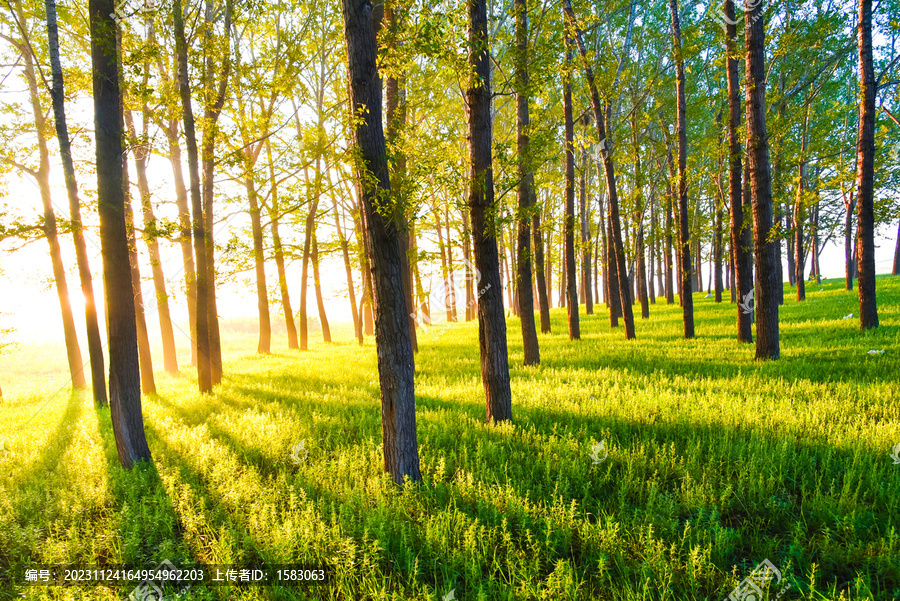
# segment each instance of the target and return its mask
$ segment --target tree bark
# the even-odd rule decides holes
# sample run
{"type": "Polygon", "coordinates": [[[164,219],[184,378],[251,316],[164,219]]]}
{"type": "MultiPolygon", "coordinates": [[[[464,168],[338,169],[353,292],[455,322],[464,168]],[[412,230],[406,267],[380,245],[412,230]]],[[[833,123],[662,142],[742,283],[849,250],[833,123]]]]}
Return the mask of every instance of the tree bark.
{"type": "MultiPolygon", "coordinates": [[[[209,346],[212,383],[217,384],[222,380],[222,357],[217,306],[215,272],[214,215],[214,188],[215,148],[218,118],[221,114],[226,98],[227,83],[230,75],[231,63],[228,50],[222,58],[223,65],[217,89],[213,90],[214,74],[213,58],[209,48],[205,46],[204,83],[209,88],[205,91],[211,102],[207,105],[203,121],[202,158],[203,192],[203,209],[206,231],[205,241],[208,293],[207,297],[209,346]]],[[[230,49],[232,22],[233,0],[225,0],[224,27],[226,48],[230,49]]],[[[213,23],[213,0],[206,0],[206,27],[204,35],[209,36],[213,23]]]]}
{"type": "MultiPolygon", "coordinates": [[[[519,179],[518,192],[517,283],[520,321],[524,352],[524,365],[540,364],[540,354],[535,322],[532,267],[531,224],[536,217],[535,204],[534,179],[530,146],[530,127],[529,104],[530,91],[528,45],[528,18],[526,0],[514,0],[516,49],[515,57],[517,112],[517,174],[519,179]]],[[[540,265],[543,257],[538,255],[535,246],[536,269],[543,278],[543,270],[540,265]]],[[[536,240],[541,236],[536,230],[535,234],[536,240]]]]}
{"type": "MultiPolygon", "coordinates": [[[[682,52],[682,43],[677,0],[670,0],[673,42],[676,66],[676,88],[678,108],[678,171],[679,237],[679,254],[682,281],[681,296],[684,330],[684,338],[689,339],[694,338],[695,334],[691,280],[692,271],[690,243],[691,245],[688,215],[687,170],[686,105],[684,60],[682,52]]],[[[695,271],[699,279],[699,268],[695,271]]]]}
{"type": "Polygon", "coordinates": [[[637,128],[636,113],[632,113],[632,139],[634,151],[635,221],[635,257],[637,265],[637,275],[636,279],[637,297],[641,307],[642,319],[649,319],[649,303],[647,285],[647,274],[643,225],[643,217],[644,209],[642,196],[643,192],[643,176],[640,158],[640,148],[637,128]]]}
{"type": "Polygon", "coordinates": [[[583,293],[586,315],[593,315],[593,295],[591,287],[591,242],[589,212],[586,197],[586,188],[589,164],[586,149],[582,147],[581,183],[579,201],[580,232],[581,238],[580,242],[581,260],[581,286],[583,293]]]}
{"type": "Polygon", "coordinates": [[[115,8],[113,0],[90,0],[89,4],[98,204],[106,300],[110,365],[109,395],[112,425],[120,464],[129,469],[135,461],[150,460],[151,455],[145,438],[141,404],[137,338],[125,217],[125,184],[123,176],[123,136],[118,61],[116,46],[116,27],[111,15],[115,8]]]}
{"type": "Polygon", "coordinates": [[[565,247],[564,260],[566,279],[566,302],[568,318],[569,340],[580,339],[579,308],[577,293],[576,270],[574,240],[575,218],[575,209],[574,204],[575,186],[574,132],[571,77],[568,73],[572,70],[571,63],[572,59],[571,38],[567,33],[566,40],[566,73],[563,77],[564,96],[565,158],[565,196],[564,241],[565,247]]]}
{"type": "Polygon", "coordinates": [[[265,260],[263,238],[263,233],[258,196],[253,178],[252,167],[248,163],[244,178],[244,183],[247,194],[249,207],[248,212],[251,219],[251,229],[253,240],[253,250],[259,322],[259,336],[257,354],[267,354],[271,352],[271,326],[265,269],[265,260]]]}
{"type": "Polygon", "coordinates": [[[615,263],[622,316],[625,323],[626,339],[635,339],[635,334],[631,295],[624,246],[622,240],[619,206],[615,173],[612,155],[611,142],[607,135],[604,114],[592,69],[588,61],[586,49],[582,37],[582,33],[575,19],[570,0],[564,0],[564,9],[567,26],[572,28],[583,66],[590,94],[599,141],[603,147],[603,161],[611,227],[610,237],[614,251],[611,256],[615,263]]]}
{"type": "Polygon", "coordinates": [[[352,274],[352,266],[349,251],[349,245],[344,233],[341,223],[336,195],[333,191],[332,194],[332,201],[334,212],[336,229],[342,253],[347,280],[348,292],[354,326],[354,333],[360,345],[364,343],[362,328],[361,317],[358,309],[352,274]]]}
{"type": "Polygon", "coordinates": [[[197,302],[196,321],[196,348],[199,392],[204,393],[212,392],[212,363],[209,330],[209,284],[207,258],[207,229],[204,217],[199,170],[199,156],[192,105],[185,34],[181,0],[173,0],[173,25],[178,63],[179,92],[182,108],[184,132],[188,156],[190,188],[193,228],[193,245],[195,253],[197,302]]]}
{"type": "Polygon", "coordinates": [[[278,192],[278,184],[275,174],[273,157],[270,142],[266,140],[266,147],[271,187],[271,202],[268,208],[270,227],[273,243],[273,251],[277,270],[282,307],[285,318],[289,349],[298,349],[299,345],[295,321],[289,294],[283,248],[280,236],[280,208],[278,192]]]}
{"type": "Polygon", "coordinates": [[[731,218],[730,227],[734,284],[732,298],[736,301],[737,319],[737,337],[739,342],[748,343],[753,342],[752,331],[753,312],[749,304],[753,290],[753,243],[750,222],[747,216],[753,209],[749,204],[749,195],[745,198],[744,190],[749,183],[749,178],[742,179],[742,171],[747,169],[749,163],[743,163],[743,151],[740,140],[741,114],[741,106],[735,8],[734,0],[724,0],[724,9],[727,22],[726,39],[726,63],[728,87],[729,111],[728,133],[729,139],[729,193],[731,218]]]}
{"type": "Polygon", "coordinates": [[[344,26],[350,77],[350,99],[352,114],[358,116],[353,127],[353,138],[359,152],[356,164],[361,206],[368,231],[367,240],[372,260],[377,307],[376,320],[376,342],[381,393],[384,460],[385,469],[396,484],[403,485],[405,477],[415,482],[421,480],[416,436],[413,355],[409,334],[408,313],[403,288],[399,236],[407,233],[398,231],[394,219],[399,209],[394,202],[385,207],[384,198],[390,198],[390,186],[385,139],[382,124],[382,91],[377,69],[378,50],[372,9],[367,0],[342,0],[344,26]]]}
{"type": "Polygon", "coordinates": [[[196,273],[193,254],[190,207],[183,173],[181,149],[178,138],[178,126],[177,121],[171,120],[166,128],[166,132],[169,148],[169,160],[173,171],[176,193],[176,205],[179,217],[179,242],[182,253],[182,257],[189,322],[189,329],[191,341],[191,366],[197,366],[197,302],[196,273]]]}
{"type": "MultiPolygon", "coordinates": [[[[71,224],[82,293],[85,301],[85,315],[87,336],[92,378],[92,386],[95,405],[104,407],[108,402],[106,390],[104,361],[101,337],[99,329],[92,278],[83,231],[77,185],[65,112],[64,83],[59,52],[56,6],[55,0],[45,0],[52,79],[51,95],[55,126],[69,202],[71,224]]],[[[17,3],[17,8],[21,9],[21,5],[17,3]]]]}
{"type": "MultiPolygon", "coordinates": [[[[144,225],[143,239],[148,248],[151,271],[157,303],[157,309],[164,356],[164,370],[170,374],[178,374],[178,368],[173,329],[169,306],[169,301],[157,233],[156,219],[151,202],[151,197],[147,171],[150,153],[148,138],[149,110],[145,105],[142,116],[144,127],[142,139],[138,141],[131,111],[126,109],[125,116],[128,132],[133,142],[133,157],[135,165],[144,225]]],[[[137,313],[143,313],[143,307],[137,313]]]]}
{"type": "MultiPolygon", "coordinates": [[[[135,312],[140,370],[141,386],[143,394],[155,394],[156,390],[152,364],[152,358],[143,299],[142,287],[134,224],[134,219],[128,180],[127,162],[123,167],[123,177],[125,181],[125,211],[126,229],[128,238],[133,297],[135,312]]],[[[127,160],[127,151],[123,156],[123,162],[127,160]]]]}
{"type": "Polygon", "coordinates": [[[512,419],[510,382],[505,318],[503,305],[497,239],[500,226],[496,213],[492,164],[492,134],[490,49],[487,31],[487,9],[485,0],[467,0],[468,18],[468,61],[471,73],[466,92],[466,100],[469,111],[468,127],[470,168],[469,205],[476,266],[482,275],[478,312],[482,379],[486,397],[486,419],[488,423],[512,419]]]}
{"type": "Polygon", "coordinates": [[[752,194],[755,244],[756,294],[755,302],[756,316],[756,358],[760,360],[776,359],[780,356],[779,333],[779,290],[782,286],[777,269],[779,240],[772,240],[773,220],[773,207],[767,131],[766,125],[765,82],[765,21],[763,14],[764,5],[758,3],[754,8],[754,0],[745,0],[746,60],[746,89],[748,156],[752,194]]]}
{"type": "Polygon", "coordinates": [[[860,88],[859,130],[857,152],[857,220],[858,292],[860,307],[860,326],[864,330],[879,326],[876,295],[875,262],[874,179],[876,100],[876,86],[873,61],[872,36],[872,0],[859,0],[859,23],[858,27],[859,47],[860,88]]]}

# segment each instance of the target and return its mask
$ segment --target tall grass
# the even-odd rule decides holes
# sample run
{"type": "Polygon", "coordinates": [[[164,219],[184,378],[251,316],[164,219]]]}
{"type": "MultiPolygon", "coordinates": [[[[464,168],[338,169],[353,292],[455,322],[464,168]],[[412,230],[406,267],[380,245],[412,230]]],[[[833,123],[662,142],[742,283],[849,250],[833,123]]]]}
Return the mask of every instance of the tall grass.
{"type": "Polygon", "coordinates": [[[652,305],[650,319],[637,323],[637,341],[625,341],[623,330],[610,330],[606,310],[582,318],[582,341],[568,341],[564,310],[553,310],[553,334],[540,336],[542,365],[524,368],[516,318],[509,321],[514,423],[486,426],[475,323],[437,325],[420,333],[416,360],[417,426],[424,483],[396,490],[382,471],[379,393],[373,340],[359,348],[345,332],[343,342],[265,356],[252,355],[255,344],[230,355],[223,383],[211,396],[199,397],[189,368],[177,379],[158,374],[159,396],[144,397],[145,426],[155,463],[124,471],[117,462],[108,411],[95,411],[88,395],[22,394],[0,403],[0,540],[0,570],[7,571],[0,598],[121,599],[131,589],[22,587],[21,571],[34,563],[124,563],[150,568],[168,559],[180,567],[201,564],[303,563],[327,565],[334,576],[328,585],[304,588],[194,586],[184,599],[442,599],[452,591],[459,600],[722,600],[765,558],[777,566],[785,579],[767,590],[770,600],[789,582],[784,599],[900,599],[900,468],[888,455],[900,439],[900,278],[878,278],[881,328],[864,334],[858,328],[856,297],[835,281],[812,287],[804,304],[788,298],[781,311],[782,359],[755,363],[753,347],[735,342],[735,307],[695,295],[698,339],[682,341],[679,306],[652,305]],[[310,454],[297,466],[291,458],[293,447],[302,440],[310,454]],[[590,455],[601,440],[609,453],[598,463],[590,455]]]}

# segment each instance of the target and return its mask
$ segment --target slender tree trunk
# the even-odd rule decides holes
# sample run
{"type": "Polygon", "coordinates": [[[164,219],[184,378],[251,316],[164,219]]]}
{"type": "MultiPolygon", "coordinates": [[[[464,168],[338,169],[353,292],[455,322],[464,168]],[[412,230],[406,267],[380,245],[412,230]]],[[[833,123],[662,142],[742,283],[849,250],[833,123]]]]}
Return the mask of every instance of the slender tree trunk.
{"type": "MultiPolygon", "coordinates": [[[[174,335],[169,306],[169,300],[157,233],[157,221],[152,208],[147,170],[150,155],[147,131],[143,132],[142,140],[138,141],[131,111],[126,109],[125,116],[128,132],[134,143],[133,152],[144,225],[144,241],[148,248],[153,283],[156,296],[157,308],[164,358],[164,370],[170,374],[178,374],[178,369],[174,335]]],[[[148,124],[148,108],[143,111],[143,124],[148,124]]]]}
{"type": "MultiPolygon", "coordinates": [[[[691,290],[691,277],[692,273],[690,245],[691,243],[688,217],[686,107],[684,59],[682,53],[682,43],[677,0],[669,0],[672,20],[672,32],[676,66],[676,79],[678,110],[678,168],[679,228],[679,257],[681,266],[682,286],[681,302],[684,326],[684,336],[687,340],[695,337],[693,306],[693,296],[691,290]]],[[[696,272],[699,278],[699,268],[696,272]]]]}
{"type": "Polygon", "coordinates": [[[468,211],[464,207],[461,211],[461,219],[463,226],[463,239],[462,244],[466,269],[466,322],[475,319],[477,312],[476,304],[477,302],[474,289],[475,285],[475,275],[472,268],[471,231],[470,231],[468,211]]]}
{"type": "Polygon", "coordinates": [[[876,86],[873,62],[872,35],[872,0],[859,0],[859,23],[858,27],[860,82],[860,109],[857,155],[857,218],[858,222],[857,233],[858,238],[857,247],[859,283],[860,323],[862,329],[876,328],[879,324],[876,296],[875,264],[874,177],[876,100],[876,86]]]}
{"type": "MultiPolygon", "coordinates": [[[[106,390],[104,361],[101,336],[99,329],[93,285],[81,218],[80,205],[64,105],[64,83],[59,53],[57,18],[55,0],[45,0],[52,79],[51,95],[56,133],[59,145],[70,210],[70,217],[82,292],[85,302],[85,318],[92,377],[92,386],[95,405],[104,406],[108,402],[106,390]]],[[[21,9],[21,5],[17,3],[17,8],[21,9]]]]}
{"type": "Polygon", "coordinates": [[[771,240],[773,225],[773,207],[767,131],[766,126],[765,87],[765,30],[765,21],[761,13],[765,7],[759,4],[754,7],[753,0],[745,0],[746,58],[746,104],[747,108],[748,156],[752,193],[755,243],[756,291],[756,359],[776,359],[780,356],[779,333],[779,289],[783,288],[777,269],[779,240],[771,240]]]}
{"type": "Polygon", "coordinates": [[[636,284],[637,290],[637,298],[641,305],[642,319],[649,319],[649,302],[647,288],[647,275],[643,226],[643,217],[644,209],[642,196],[643,192],[643,176],[640,158],[640,150],[637,127],[636,117],[633,113],[632,122],[632,138],[635,160],[634,164],[635,208],[635,224],[636,228],[635,243],[635,253],[637,272],[636,284]]]}
{"type": "Polygon", "coordinates": [[[254,252],[254,260],[259,321],[259,337],[257,353],[268,354],[271,350],[271,323],[267,291],[263,235],[258,197],[250,166],[247,164],[248,169],[245,175],[244,184],[247,192],[254,252]]]}
{"type": "Polygon", "coordinates": [[[151,456],[145,437],[141,405],[140,379],[135,318],[125,218],[125,181],[123,177],[123,137],[116,43],[116,27],[112,17],[115,8],[112,0],[89,0],[94,114],[98,205],[107,311],[110,388],[109,398],[112,424],[119,459],[124,468],[130,468],[135,461],[150,460],[151,456]]]}
{"type": "Polygon", "coordinates": [[[723,218],[722,203],[717,203],[716,214],[714,261],[715,268],[714,277],[715,303],[721,303],[724,288],[723,271],[723,218]]]}
{"type": "MultiPolygon", "coordinates": [[[[307,306],[308,284],[308,270],[312,239],[316,225],[316,213],[318,209],[318,196],[309,199],[309,211],[306,218],[305,223],[304,243],[301,261],[301,281],[300,304],[300,350],[308,350],[308,310],[307,306]]],[[[320,166],[317,158],[316,172],[318,175],[320,166]]],[[[309,180],[307,177],[307,185],[309,185],[309,180]]]]}
{"type": "Polygon", "coordinates": [[[269,168],[271,187],[271,202],[268,208],[270,223],[270,227],[273,243],[273,251],[277,270],[282,307],[285,318],[289,349],[299,349],[297,332],[289,293],[283,248],[280,236],[280,208],[278,192],[278,184],[275,173],[271,146],[267,139],[266,143],[267,157],[269,168]]]}
{"type": "Polygon", "coordinates": [[[671,183],[675,175],[673,157],[669,145],[667,144],[666,158],[671,177],[667,183],[665,226],[666,231],[665,238],[665,287],[667,304],[674,304],[674,299],[675,277],[673,265],[673,237],[672,233],[674,229],[673,207],[674,203],[674,190],[671,183]]]}
{"type": "MultiPolygon", "coordinates": [[[[408,323],[412,348],[414,353],[418,351],[416,328],[416,306],[413,297],[413,276],[411,268],[410,249],[414,244],[408,218],[408,198],[406,178],[406,156],[398,142],[401,132],[405,129],[408,117],[405,99],[405,73],[399,78],[390,75],[386,78],[385,91],[386,140],[388,151],[394,158],[390,166],[391,188],[402,209],[400,220],[401,231],[407,233],[400,236],[400,245],[403,277],[404,293],[407,305],[408,323]]],[[[386,2],[384,11],[392,36],[392,41],[397,39],[399,24],[398,12],[393,8],[393,2],[386,2]]]]}
{"type": "MultiPolygon", "coordinates": [[[[568,328],[570,340],[580,339],[579,306],[577,294],[576,269],[574,241],[575,217],[575,179],[574,132],[571,77],[564,74],[564,116],[565,138],[565,206],[564,229],[565,250],[564,257],[566,280],[566,304],[568,312],[568,328]]],[[[567,34],[566,43],[566,72],[570,71],[572,58],[571,45],[571,39],[567,34]]]]}
{"type": "Polygon", "coordinates": [[[191,344],[191,366],[197,366],[197,303],[196,274],[193,255],[194,251],[192,242],[191,219],[188,197],[183,174],[181,149],[178,137],[178,126],[177,121],[170,121],[166,131],[169,148],[169,160],[172,167],[176,193],[176,205],[179,217],[179,242],[182,253],[182,257],[188,313],[191,344]]]}
{"type": "MultiPolygon", "coordinates": [[[[898,225],[898,232],[895,245],[895,251],[893,264],[892,271],[892,275],[900,275],[900,225],[898,225]]],[[[816,249],[816,258],[815,262],[817,266],[817,277],[820,276],[818,269],[818,249],[816,249]]],[[[818,216],[818,209],[816,213],[818,216]]]]}
{"type": "Polygon", "coordinates": [[[798,167],[798,177],[796,198],[793,211],[794,233],[794,279],[796,286],[796,297],[799,302],[805,300],[805,257],[804,224],[806,220],[804,201],[804,193],[807,186],[807,163],[806,159],[809,115],[810,106],[808,103],[805,116],[801,138],[800,163],[798,167]]]}
{"type": "Polygon", "coordinates": [[[593,315],[593,296],[591,286],[591,242],[589,213],[586,198],[586,181],[588,174],[588,161],[586,149],[582,148],[582,158],[581,183],[579,203],[581,228],[581,284],[583,291],[586,315],[593,315]]]}
{"type": "Polygon", "coordinates": [[[343,257],[347,280],[348,292],[351,308],[351,312],[354,325],[354,333],[360,345],[364,343],[361,319],[357,305],[356,297],[354,289],[351,260],[350,258],[348,241],[344,235],[338,208],[336,196],[332,193],[332,197],[335,219],[335,224],[339,242],[343,257]]]}
{"type": "MultiPolygon", "coordinates": [[[[528,18],[526,0],[514,0],[516,48],[517,145],[518,203],[517,272],[518,307],[524,350],[524,365],[540,364],[540,355],[534,313],[531,237],[531,221],[537,214],[534,208],[535,203],[534,180],[528,131],[530,124],[529,108],[528,35],[528,18]]],[[[540,266],[543,257],[535,252],[537,270],[542,278],[543,270],[540,266]]],[[[540,235],[536,230],[535,237],[539,239],[540,235]]]]}
{"type": "Polygon", "coordinates": [[[206,223],[203,214],[199,168],[199,156],[191,98],[191,91],[188,73],[187,45],[185,35],[181,0],[173,0],[173,19],[178,67],[179,90],[183,116],[185,138],[188,156],[193,229],[193,245],[195,254],[197,303],[196,320],[196,347],[199,392],[203,393],[212,392],[212,363],[209,330],[209,284],[206,246],[207,242],[206,223]]]}
{"type": "MultiPolygon", "coordinates": [[[[217,384],[222,380],[222,356],[217,308],[215,271],[214,216],[214,186],[215,150],[217,123],[226,99],[227,85],[232,64],[227,50],[222,60],[223,65],[217,89],[213,90],[213,59],[208,47],[203,50],[205,55],[204,79],[209,87],[207,91],[210,102],[206,109],[203,122],[202,161],[203,189],[202,187],[203,210],[206,228],[205,242],[208,292],[207,298],[208,308],[208,327],[212,383],[217,384]]],[[[227,49],[230,49],[233,4],[232,0],[225,0],[224,29],[227,49]]],[[[213,25],[213,0],[206,0],[206,36],[213,25]]]]}
{"type": "Polygon", "coordinates": [[[329,323],[325,310],[320,278],[319,271],[319,257],[316,233],[314,230],[312,238],[311,260],[313,268],[314,289],[316,297],[317,307],[324,342],[329,343],[332,341],[329,323]]]}
{"type": "Polygon", "coordinates": [[[371,7],[366,0],[342,0],[344,28],[350,76],[350,101],[352,114],[362,116],[353,125],[353,138],[359,154],[356,164],[361,206],[368,231],[367,240],[372,258],[376,300],[378,304],[376,319],[376,343],[381,394],[384,467],[396,484],[403,485],[405,479],[421,481],[416,434],[414,382],[414,359],[409,335],[408,310],[403,289],[399,236],[407,233],[399,231],[391,217],[403,209],[394,203],[385,208],[383,198],[391,193],[385,140],[382,126],[381,83],[377,70],[378,49],[371,7]]]}
{"type": "Polygon", "coordinates": [[[549,281],[548,283],[549,271],[545,271],[545,266],[544,245],[540,209],[532,211],[532,221],[531,226],[534,245],[534,264],[540,316],[541,333],[551,333],[551,327],[549,311],[550,307],[550,299],[548,293],[549,281]]]}
{"type": "MultiPolygon", "coordinates": [[[[126,195],[125,214],[129,248],[133,296],[137,329],[137,336],[140,367],[141,386],[143,394],[155,394],[156,390],[152,364],[152,358],[143,299],[142,285],[136,241],[133,212],[128,184],[128,175],[127,164],[123,168],[123,176],[126,182],[126,195]]],[[[127,160],[127,154],[123,156],[123,161],[127,160]]]]}
{"type": "Polygon", "coordinates": [[[576,22],[570,0],[564,0],[564,11],[568,26],[574,30],[574,38],[581,56],[584,70],[590,94],[598,136],[603,149],[603,163],[606,180],[606,188],[609,201],[609,213],[611,225],[611,239],[614,250],[611,254],[614,260],[617,273],[622,315],[625,323],[626,339],[635,339],[634,322],[625,253],[622,237],[616,180],[612,155],[611,143],[606,133],[604,112],[594,78],[593,70],[588,62],[587,53],[582,37],[582,33],[576,22]]]}
{"type": "Polygon", "coordinates": [[[453,254],[453,247],[449,219],[449,205],[445,203],[444,210],[444,223],[446,227],[446,231],[448,268],[448,302],[450,313],[451,321],[457,322],[458,318],[456,298],[456,288],[454,275],[453,254]]]}
{"type": "Polygon", "coordinates": [[[487,31],[487,8],[485,0],[467,0],[468,16],[468,60],[471,72],[466,93],[469,116],[468,120],[470,172],[469,203],[476,264],[482,275],[478,312],[482,378],[486,397],[486,419],[488,423],[512,419],[510,379],[505,321],[496,234],[499,230],[495,204],[492,164],[492,137],[490,49],[487,31]]]}

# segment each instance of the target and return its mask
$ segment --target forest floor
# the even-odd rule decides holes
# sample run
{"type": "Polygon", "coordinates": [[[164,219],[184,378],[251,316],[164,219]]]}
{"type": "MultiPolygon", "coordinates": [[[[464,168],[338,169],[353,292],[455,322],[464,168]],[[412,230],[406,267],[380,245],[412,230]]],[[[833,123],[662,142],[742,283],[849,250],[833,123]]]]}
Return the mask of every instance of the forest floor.
{"type": "Polygon", "coordinates": [[[889,456],[900,439],[900,277],[878,278],[880,329],[860,333],[857,297],[836,280],[809,286],[808,300],[798,304],[787,286],[781,314],[781,360],[754,362],[754,347],[735,342],[735,306],[695,294],[697,340],[682,340],[680,307],[655,303],[649,320],[637,320],[637,341],[625,341],[623,328],[611,329],[605,307],[581,320],[582,341],[568,341],[564,309],[552,310],[553,334],[540,336],[542,365],[523,368],[518,319],[508,319],[514,423],[487,426],[479,368],[477,323],[440,324],[420,333],[416,366],[417,424],[423,483],[398,492],[383,473],[378,377],[373,339],[360,348],[351,340],[258,357],[252,335],[227,353],[224,380],[212,396],[199,397],[189,366],[178,379],[157,372],[158,395],[143,398],[145,426],[154,461],[126,472],[118,464],[108,409],[95,410],[89,395],[58,393],[46,386],[0,400],[0,572],[0,599],[123,599],[135,586],[25,587],[22,571],[36,564],[125,564],[149,570],[166,560],[183,569],[199,565],[301,564],[327,566],[332,579],[326,584],[289,588],[194,585],[183,599],[588,600],[701,600],[726,598],[766,559],[777,569],[762,599],[900,599],[900,465],[889,456]]]}

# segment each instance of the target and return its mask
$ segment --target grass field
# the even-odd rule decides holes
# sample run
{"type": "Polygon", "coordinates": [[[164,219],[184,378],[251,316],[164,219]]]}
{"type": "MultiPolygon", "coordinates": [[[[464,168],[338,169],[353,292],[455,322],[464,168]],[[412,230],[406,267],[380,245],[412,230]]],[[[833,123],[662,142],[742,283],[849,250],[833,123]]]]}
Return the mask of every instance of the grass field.
{"type": "Polygon", "coordinates": [[[582,341],[568,341],[564,310],[553,310],[553,334],[540,336],[542,365],[523,369],[518,320],[508,320],[514,418],[512,425],[485,426],[475,323],[436,325],[421,334],[416,370],[418,440],[424,483],[397,492],[382,471],[379,392],[373,340],[314,345],[310,351],[257,356],[252,336],[228,353],[223,383],[212,396],[199,397],[190,368],[179,379],[158,374],[159,396],[144,397],[146,431],[155,462],[125,472],[117,461],[108,410],[95,410],[88,395],[53,394],[45,385],[0,401],[0,569],[13,578],[0,584],[0,599],[125,599],[134,587],[23,587],[20,574],[31,564],[127,564],[151,569],[166,559],[181,568],[199,564],[322,564],[334,573],[330,584],[303,588],[194,586],[182,599],[603,600],[722,600],[766,558],[784,575],[762,598],[876,600],[900,599],[900,467],[888,456],[900,439],[900,277],[878,279],[880,329],[860,333],[857,297],[836,280],[809,287],[808,301],[797,304],[789,287],[781,314],[782,360],[755,363],[753,347],[735,342],[735,307],[695,295],[697,340],[681,340],[680,308],[657,303],[637,326],[637,341],[625,342],[623,329],[610,330],[606,311],[582,318],[582,341]],[[297,466],[292,449],[302,440],[309,454],[297,466]]]}

